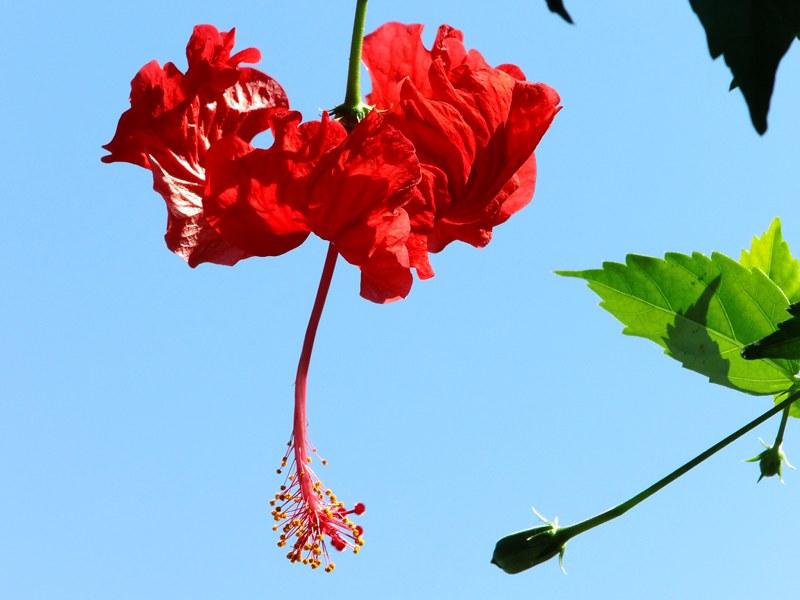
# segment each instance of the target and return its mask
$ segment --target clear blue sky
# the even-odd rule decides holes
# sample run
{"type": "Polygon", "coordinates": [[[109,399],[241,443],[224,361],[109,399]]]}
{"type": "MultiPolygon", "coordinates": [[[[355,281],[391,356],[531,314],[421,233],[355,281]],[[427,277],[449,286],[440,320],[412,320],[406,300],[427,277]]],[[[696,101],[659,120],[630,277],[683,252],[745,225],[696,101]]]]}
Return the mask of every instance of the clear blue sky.
{"type": "MultiPolygon", "coordinates": [[[[142,2],[12,3],[4,9],[6,28],[0,42],[3,201],[0,390],[0,597],[16,600],[169,600],[313,598],[437,599],[546,598],[568,599],[777,597],[797,587],[791,580],[800,559],[800,475],[789,471],[785,487],[771,479],[756,485],[757,466],[740,461],[759,453],[758,437],[773,439],[777,420],[747,436],[621,519],[570,542],[564,577],[554,561],[512,578],[488,563],[498,537],[535,523],[530,507],[571,524],[624,500],[769,407],[771,401],[712,386],[643,340],[622,337],[620,324],[596,306],[598,300],[581,282],[556,277],[553,270],[591,268],[626,255],[717,250],[734,256],[780,215],[786,237],[800,255],[797,161],[800,140],[800,49],[792,47],[780,70],[766,137],[755,135],[739,92],[728,93],[729,71],[708,56],[704,33],[687,2],[570,2],[575,28],[547,12],[544,0],[371,2],[368,30],[390,20],[426,23],[429,41],[440,22],[459,27],[492,64],[511,62],[560,91],[564,107],[538,149],[539,181],[533,204],[501,227],[486,250],[452,246],[434,258],[435,279],[416,284],[408,300],[381,307],[358,298],[358,270],[340,261],[320,330],[311,369],[309,412],[311,437],[330,464],[323,479],[343,500],[365,502],[365,549],[359,556],[343,555],[333,576],[290,565],[275,544],[267,502],[280,483],[274,472],[290,433],[294,369],[326,249],[317,239],[278,259],[251,259],[232,268],[204,265],[193,271],[163,246],[165,210],[147,172],[128,164],[102,165],[100,146],[111,139],[137,69],[152,59],[184,65],[184,47],[195,23],[237,28],[238,48],[257,46],[265,55],[260,67],[284,85],[294,106],[310,118],[342,101],[353,7],[349,2],[142,2]]],[[[790,458],[800,463],[800,429],[791,422],[784,446],[790,458]]]]}

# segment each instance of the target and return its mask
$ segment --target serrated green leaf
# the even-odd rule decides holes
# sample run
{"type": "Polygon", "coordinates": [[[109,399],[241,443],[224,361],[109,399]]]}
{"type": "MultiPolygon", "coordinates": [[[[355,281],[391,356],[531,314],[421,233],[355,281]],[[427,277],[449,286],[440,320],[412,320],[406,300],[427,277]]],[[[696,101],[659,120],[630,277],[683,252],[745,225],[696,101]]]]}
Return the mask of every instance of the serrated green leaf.
{"type": "Polygon", "coordinates": [[[800,365],[795,361],[775,359],[748,361],[739,356],[743,347],[767,335],[776,329],[777,323],[787,318],[786,308],[788,304],[784,292],[759,269],[749,269],[729,257],[716,253],[709,258],[699,253],[688,255],[669,253],[664,259],[628,254],[625,264],[606,262],[602,269],[579,271],[561,271],[561,275],[586,279],[591,289],[602,298],[601,306],[626,325],[623,333],[647,338],[663,347],[666,354],[679,360],[685,367],[705,375],[710,381],[752,394],[773,394],[784,391],[791,386],[800,365]]]}
{"type": "MultiPolygon", "coordinates": [[[[764,272],[767,276],[781,288],[791,304],[800,301],[800,262],[792,256],[788,245],[782,237],[780,219],[776,218],[772,222],[768,231],[763,234],[761,238],[753,237],[750,251],[743,250],[739,262],[744,266],[750,268],[757,268],[764,272]]],[[[794,358],[800,359],[800,355],[794,358]]]]}
{"type": "Polygon", "coordinates": [[[767,117],[777,69],[780,61],[794,39],[800,32],[800,2],[796,0],[690,0],[691,5],[706,31],[709,50],[713,59],[722,54],[746,100],[754,127],[761,135],[767,130],[767,117]]]}

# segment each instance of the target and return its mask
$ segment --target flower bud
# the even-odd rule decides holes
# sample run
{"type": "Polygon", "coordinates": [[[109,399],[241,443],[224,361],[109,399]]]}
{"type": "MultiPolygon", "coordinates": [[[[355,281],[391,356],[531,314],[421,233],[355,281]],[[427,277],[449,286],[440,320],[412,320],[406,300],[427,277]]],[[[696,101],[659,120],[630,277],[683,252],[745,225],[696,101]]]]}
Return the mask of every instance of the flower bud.
{"type": "Polygon", "coordinates": [[[563,570],[562,560],[566,549],[566,543],[571,536],[566,529],[559,529],[557,517],[552,523],[536,513],[545,525],[511,534],[499,540],[496,545],[491,562],[509,574],[515,574],[547,561],[559,554],[559,561],[563,570]]]}
{"type": "Polygon", "coordinates": [[[782,483],[782,466],[784,462],[790,468],[794,469],[795,467],[791,465],[782,450],[782,443],[777,446],[772,446],[760,440],[765,450],[758,455],[744,462],[759,462],[760,472],[759,482],[765,477],[772,477],[777,475],[782,483]]]}

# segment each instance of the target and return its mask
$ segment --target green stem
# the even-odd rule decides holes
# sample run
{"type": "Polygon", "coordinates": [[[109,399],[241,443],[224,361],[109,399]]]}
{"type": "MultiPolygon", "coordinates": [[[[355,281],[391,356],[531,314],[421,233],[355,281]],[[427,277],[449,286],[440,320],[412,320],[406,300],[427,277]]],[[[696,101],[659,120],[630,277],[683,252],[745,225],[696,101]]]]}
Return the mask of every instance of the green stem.
{"type": "Polygon", "coordinates": [[[778,448],[781,446],[784,434],[791,408],[791,403],[784,408],[781,421],[779,428],[773,447],[778,448]]]}
{"type": "Polygon", "coordinates": [[[368,0],[357,0],[351,43],[348,71],[348,77],[344,102],[330,111],[342,124],[348,131],[352,130],[369,111],[370,107],[362,101],[360,82],[362,49],[368,0]]]}
{"type": "Polygon", "coordinates": [[[348,76],[345,99],[343,106],[350,109],[357,109],[361,104],[361,93],[360,86],[361,64],[362,48],[368,0],[358,0],[356,10],[353,29],[349,62],[348,76]]]}
{"type": "Polygon", "coordinates": [[[800,397],[800,391],[797,391],[775,406],[757,418],[730,435],[640,493],[619,505],[605,512],[580,523],[562,529],[564,535],[567,539],[605,523],[623,514],[668,485],[740,437],[747,433],[779,412],[784,411],[784,419],[782,423],[781,436],[790,405],[800,397]]]}

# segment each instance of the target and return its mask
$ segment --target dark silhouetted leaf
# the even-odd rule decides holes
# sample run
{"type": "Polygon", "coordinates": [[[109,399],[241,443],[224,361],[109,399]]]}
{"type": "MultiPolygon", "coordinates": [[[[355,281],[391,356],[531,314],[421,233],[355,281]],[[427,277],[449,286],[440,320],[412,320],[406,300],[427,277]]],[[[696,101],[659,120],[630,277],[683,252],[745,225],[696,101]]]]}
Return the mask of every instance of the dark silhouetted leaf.
{"type": "Polygon", "coordinates": [[[566,21],[571,24],[573,24],[573,20],[565,8],[562,0],[547,0],[547,5],[550,10],[560,16],[566,21]]]}
{"type": "Polygon", "coordinates": [[[800,360],[800,302],[788,307],[788,311],[792,316],[787,320],[779,323],[776,331],[762,339],[744,347],[741,354],[743,358],[750,360],[765,358],[783,358],[791,360],[800,360]]]}
{"type": "Polygon", "coordinates": [[[690,0],[690,4],[700,20],[706,32],[710,54],[715,59],[722,55],[734,75],[734,83],[741,89],[749,108],[751,119],[756,130],[762,135],[767,129],[767,117],[778,64],[794,39],[800,32],[800,0],[690,0]]]}

